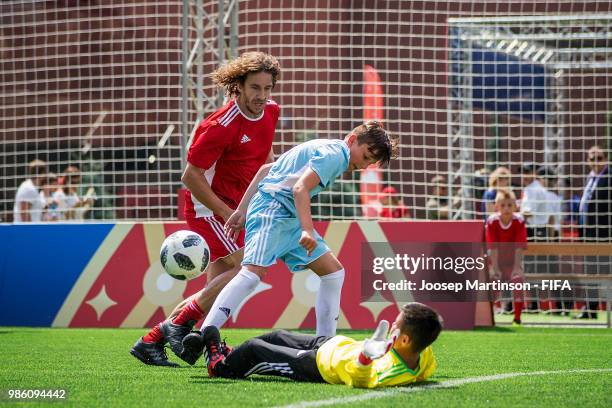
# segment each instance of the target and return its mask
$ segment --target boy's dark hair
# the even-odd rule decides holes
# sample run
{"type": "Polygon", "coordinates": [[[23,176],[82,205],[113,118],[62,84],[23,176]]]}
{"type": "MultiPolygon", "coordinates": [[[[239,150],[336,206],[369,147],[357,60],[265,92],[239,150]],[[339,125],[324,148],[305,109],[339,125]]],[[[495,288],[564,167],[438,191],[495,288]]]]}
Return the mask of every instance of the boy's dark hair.
{"type": "Polygon", "coordinates": [[[412,351],[416,352],[420,352],[431,344],[436,340],[442,329],[443,322],[441,316],[433,309],[423,304],[417,302],[413,302],[402,306],[403,320],[401,332],[409,336],[412,344],[412,351]]]}
{"type": "Polygon", "coordinates": [[[392,158],[397,158],[399,149],[399,142],[397,137],[391,137],[382,126],[382,124],[375,120],[370,120],[361,125],[357,126],[352,133],[356,135],[358,144],[360,145],[365,143],[369,145],[369,150],[374,156],[381,167],[386,167],[392,158]]]}

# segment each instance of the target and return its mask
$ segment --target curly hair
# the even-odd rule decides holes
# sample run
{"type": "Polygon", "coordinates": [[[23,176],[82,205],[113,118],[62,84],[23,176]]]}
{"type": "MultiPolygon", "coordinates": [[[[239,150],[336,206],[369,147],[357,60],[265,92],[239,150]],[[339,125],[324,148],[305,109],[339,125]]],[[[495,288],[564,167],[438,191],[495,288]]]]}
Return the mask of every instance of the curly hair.
{"type": "Polygon", "coordinates": [[[274,86],[280,73],[280,65],[276,58],[268,54],[261,52],[246,52],[239,57],[230,61],[213,72],[212,77],[213,83],[226,89],[226,93],[229,97],[238,96],[239,92],[238,86],[244,83],[249,73],[253,73],[266,72],[272,75],[272,82],[274,86]]]}
{"type": "Polygon", "coordinates": [[[361,125],[358,126],[351,132],[357,136],[357,141],[360,145],[364,143],[369,144],[369,150],[380,164],[380,167],[384,167],[388,165],[389,161],[398,157],[399,153],[399,138],[392,136],[383,128],[381,123],[375,120],[370,120],[361,125]]]}

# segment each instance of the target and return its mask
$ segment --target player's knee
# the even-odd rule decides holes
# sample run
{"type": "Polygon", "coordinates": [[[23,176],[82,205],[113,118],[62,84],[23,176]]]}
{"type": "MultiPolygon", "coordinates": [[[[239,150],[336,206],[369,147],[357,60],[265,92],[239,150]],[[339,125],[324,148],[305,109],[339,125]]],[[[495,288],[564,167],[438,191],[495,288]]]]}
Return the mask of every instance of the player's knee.
{"type": "Polygon", "coordinates": [[[241,271],[241,272],[246,270],[247,271],[258,276],[260,280],[261,278],[262,280],[265,276],[268,268],[260,266],[249,264],[250,265],[243,265],[241,271]]]}
{"type": "Polygon", "coordinates": [[[327,283],[335,285],[342,285],[345,277],[345,270],[342,268],[334,272],[326,275],[320,276],[322,285],[327,283]]]}
{"type": "Polygon", "coordinates": [[[282,337],[287,335],[288,332],[285,330],[277,330],[258,337],[260,338],[271,343],[275,343],[277,339],[282,338],[282,337]]]}

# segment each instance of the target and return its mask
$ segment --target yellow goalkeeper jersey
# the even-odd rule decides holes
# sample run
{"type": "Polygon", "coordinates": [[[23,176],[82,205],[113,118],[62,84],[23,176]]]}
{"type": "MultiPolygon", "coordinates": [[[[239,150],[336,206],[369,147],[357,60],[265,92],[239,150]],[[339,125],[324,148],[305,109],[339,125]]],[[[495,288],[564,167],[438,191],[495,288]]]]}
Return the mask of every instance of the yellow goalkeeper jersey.
{"type": "Polygon", "coordinates": [[[432,374],[436,367],[436,363],[431,346],[420,352],[419,365],[415,370],[410,369],[399,355],[393,349],[382,357],[375,360],[367,366],[363,366],[358,363],[358,357],[363,348],[363,341],[355,341],[354,339],[338,335],[327,341],[319,348],[316,358],[317,365],[323,379],[327,382],[333,384],[345,384],[352,387],[370,388],[402,385],[426,380],[432,374]]]}

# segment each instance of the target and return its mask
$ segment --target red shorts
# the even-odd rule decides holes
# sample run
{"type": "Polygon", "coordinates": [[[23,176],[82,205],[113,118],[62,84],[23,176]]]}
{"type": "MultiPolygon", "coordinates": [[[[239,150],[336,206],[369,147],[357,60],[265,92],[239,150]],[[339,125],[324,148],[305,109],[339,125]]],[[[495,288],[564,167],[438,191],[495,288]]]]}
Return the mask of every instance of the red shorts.
{"type": "Polygon", "coordinates": [[[235,243],[224,234],[223,228],[224,222],[222,218],[215,215],[215,216],[195,218],[186,218],[189,229],[201,235],[206,241],[209,247],[211,256],[211,262],[224,257],[233,253],[244,247],[245,230],[242,229],[235,243]]]}

